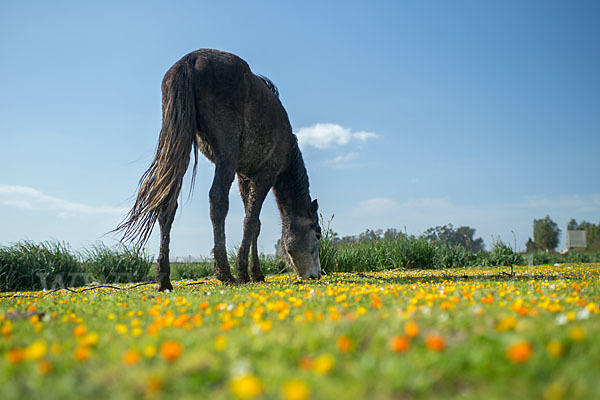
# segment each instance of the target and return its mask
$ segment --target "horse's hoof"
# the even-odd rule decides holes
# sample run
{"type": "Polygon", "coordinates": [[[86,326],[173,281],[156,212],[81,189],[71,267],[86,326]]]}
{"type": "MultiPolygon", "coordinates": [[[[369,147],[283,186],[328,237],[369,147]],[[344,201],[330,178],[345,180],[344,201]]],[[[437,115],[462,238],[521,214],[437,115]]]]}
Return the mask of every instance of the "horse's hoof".
{"type": "Polygon", "coordinates": [[[231,275],[227,276],[217,276],[217,280],[226,285],[233,285],[237,283],[236,279],[231,275]]]}
{"type": "Polygon", "coordinates": [[[171,283],[168,281],[166,282],[158,283],[157,287],[157,291],[160,292],[169,291],[173,291],[173,287],[171,283]]]}

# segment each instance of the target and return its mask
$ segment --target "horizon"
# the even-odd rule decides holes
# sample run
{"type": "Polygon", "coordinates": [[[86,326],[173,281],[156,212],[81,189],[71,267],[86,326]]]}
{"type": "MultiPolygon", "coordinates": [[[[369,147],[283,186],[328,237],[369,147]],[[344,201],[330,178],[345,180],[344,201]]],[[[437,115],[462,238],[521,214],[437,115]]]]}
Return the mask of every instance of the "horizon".
{"type": "MultiPolygon", "coordinates": [[[[311,197],[318,200],[325,222],[334,214],[331,229],[344,237],[370,230],[393,228],[417,236],[430,227],[448,225],[473,227],[489,249],[495,237],[523,251],[528,237],[533,238],[533,220],[549,216],[561,228],[559,250],[566,247],[566,226],[570,219],[600,224],[600,194],[597,155],[600,144],[600,60],[596,42],[600,34],[600,4],[592,1],[569,3],[550,1],[473,3],[468,1],[449,3],[387,2],[352,7],[342,2],[289,4],[269,1],[260,4],[185,2],[170,5],[154,2],[83,4],[72,0],[54,4],[37,2],[0,4],[0,47],[4,62],[0,66],[0,159],[0,247],[24,240],[68,242],[76,251],[100,240],[111,246],[119,239],[108,234],[129,212],[140,177],[153,159],[161,122],[160,84],[166,71],[184,55],[199,48],[215,48],[234,53],[248,62],[252,71],[273,80],[300,144],[309,176],[311,197]]],[[[192,197],[187,174],[171,236],[171,258],[209,257],[213,242],[207,195],[213,176],[213,165],[201,155],[192,197]]],[[[269,193],[261,214],[260,252],[272,254],[281,229],[274,196],[269,193]]],[[[230,192],[230,209],[226,223],[228,250],[241,242],[243,207],[235,181],[230,192]]],[[[158,255],[158,225],[146,246],[150,254],[158,255]]]]}

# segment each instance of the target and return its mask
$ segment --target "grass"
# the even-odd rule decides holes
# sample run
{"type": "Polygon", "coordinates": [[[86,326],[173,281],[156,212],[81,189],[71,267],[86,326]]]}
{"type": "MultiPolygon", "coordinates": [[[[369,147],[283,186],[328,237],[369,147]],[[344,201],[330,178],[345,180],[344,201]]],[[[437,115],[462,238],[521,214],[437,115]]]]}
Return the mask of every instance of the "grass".
{"type": "Polygon", "coordinates": [[[52,293],[20,292],[0,298],[0,398],[186,398],[190,397],[218,399],[236,398],[391,399],[459,398],[463,399],[538,398],[600,398],[600,344],[596,339],[600,333],[600,264],[572,264],[556,266],[516,267],[513,278],[495,268],[413,269],[398,268],[392,271],[348,273],[332,273],[323,280],[299,283],[290,275],[269,276],[266,283],[224,287],[215,281],[176,281],[172,293],[156,293],[150,285],[128,289],[129,285],[119,285],[123,290],[101,288],[74,293],[65,290],[52,293]]]}

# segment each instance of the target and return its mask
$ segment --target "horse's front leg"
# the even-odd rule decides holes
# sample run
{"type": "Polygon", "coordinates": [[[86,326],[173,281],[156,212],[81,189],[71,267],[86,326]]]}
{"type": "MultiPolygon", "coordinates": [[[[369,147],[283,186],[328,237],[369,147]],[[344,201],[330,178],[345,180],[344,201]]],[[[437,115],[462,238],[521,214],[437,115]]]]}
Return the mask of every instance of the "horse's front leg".
{"type": "Polygon", "coordinates": [[[214,242],[214,247],[213,252],[215,260],[215,264],[214,269],[216,278],[222,282],[227,283],[233,283],[235,280],[231,273],[227,257],[225,231],[225,219],[227,215],[229,206],[229,192],[231,184],[235,175],[235,169],[232,164],[222,163],[217,163],[215,169],[215,176],[209,193],[210,205],[210,214],[213,226],[214,242]]]}
{"type": "Polygon", "coordinates": [[[238,253],[236,265],[238,281],[243,282],[250,282],[250,277],[248,274],[248,257],[251,249],[250,273],[253,281],[260,281],[264,280],[264,276],[261,271],[258,259],[257,244],[257,239],[260,232],[260,221],[259,217],[262,205],[271,186],[268,177],[264,177],[258,182],[238,175],[238,180],[240,189],[240,193],[244,202],[246,214],[244,221],[243,238],[238,253]]]}

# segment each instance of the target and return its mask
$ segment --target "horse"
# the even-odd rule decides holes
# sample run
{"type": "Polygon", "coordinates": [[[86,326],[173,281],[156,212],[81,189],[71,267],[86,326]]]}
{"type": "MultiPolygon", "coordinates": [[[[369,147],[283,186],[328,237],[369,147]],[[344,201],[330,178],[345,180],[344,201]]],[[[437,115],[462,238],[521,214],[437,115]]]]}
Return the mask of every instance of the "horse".
{"type": "Polygon", "coordinates": [[[321,275],[319,256],[320,231],[317,200],[311,200],[308,176],[299,145],[279,96],[278,88],[266,77],[254,74],[244,60],[234,54],[212,49],[200,49],[184,56],[167,71],[162,82],[162,125],[154,159],[139,181],[135,204],[115,230],[121,233],[124,238],[141,246],[146,243],[157,220],[160,227],[160,251],[156,267],[157,291],[171,290],[169,253],[170,233],[184,176],[194,154],[194,162],[191,183],[193,188],[199,151],[215,165],[214,178],[209,192],[210,210],[214,243],[213,251],[215,277],[226,284],[264,281],[258,258],[257,241],[260,231],[260,211],[268,192],[272,189],[278,206],[282,223],[281,248],[287,264],[295,271],[299,279],[319,279],[321,275]],[[229,207],[229,192],[236,174],[245,212],[242,240],[237,254],[236,267],[237,281],[232,275],[226,253],[225,220],[229,207]]]}

